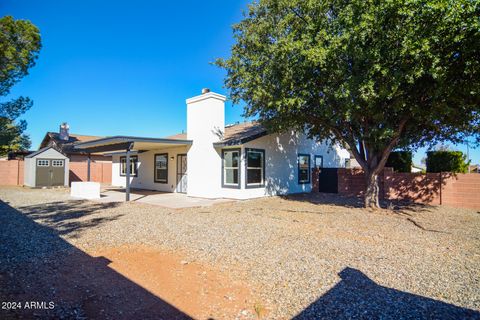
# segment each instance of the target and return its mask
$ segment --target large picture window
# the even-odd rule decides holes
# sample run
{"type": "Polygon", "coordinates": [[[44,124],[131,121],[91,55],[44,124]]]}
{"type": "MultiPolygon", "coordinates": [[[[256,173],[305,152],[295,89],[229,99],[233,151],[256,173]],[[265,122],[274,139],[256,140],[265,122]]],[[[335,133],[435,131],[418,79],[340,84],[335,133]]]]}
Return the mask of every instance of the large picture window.
{"type": "MultiPolygon", "coordinates": [[[[138,161],[138,157],[136,156],[130,156],[130,175],[136,177],[138,173],[137,174],[138,161]]],[[[127,157],[124,156],[120,157],[120,174],[121,176],[125,176],[126,174],[126,158],[127,157]]]]}
{"type": "Polygon", "coordinates": [[[160,183],[168,183],[168,155],[169,154],[166,153],[162,154],[155,154],[155,160],[154,158],[155,163],[154,180],[155,182],[160,183]]]}
{"type": "Polygon", "coordinates": [[[225,187],[240,188],[240,149],[231,149],[222,151],[223,165],[223,177],[222,186],[225,187]]]}
{"type": "Polygon", "coordinates": [[[265,172],[265,151],[261,149],[246,149],[246,187],[249,188],[256,187],[260,187],[264,186],[265,180],[264,182],[265,172]]]}
{"type": "Polygon", "coordinates": [[[301,184],[306,184],[310,183],[310,155],[306,154],[298,154],[298,183],[301,184]]]}

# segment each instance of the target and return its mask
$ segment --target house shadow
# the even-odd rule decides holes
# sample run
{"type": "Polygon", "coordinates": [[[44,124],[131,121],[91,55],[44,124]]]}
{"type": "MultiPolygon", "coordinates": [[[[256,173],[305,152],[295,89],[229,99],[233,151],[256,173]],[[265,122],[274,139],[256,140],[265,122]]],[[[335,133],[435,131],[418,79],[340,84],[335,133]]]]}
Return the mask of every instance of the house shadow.
{"type": "Polygon", "coordinates": [[[0,200],[0,301],[22,303],[22,307],[8,310],[0,309],[0,319],[176,319],[192,319],[188,315],[109,267],[110,261],[104,257],[93,257],[72,245],[59,236],[77,231],[82,228],[98,226],[107,221],[87,218],[98,210],[103,210],[106,204],[96,205],[89,204],[89,211],[80,204],[58,204],[36,205],[22,208],[23,213],[0,200]],[[84,218],[84,222],[68,223],[69,219],[68,215],[84,218]],[[36,223],[33,219],[43,216],[46,225],[51,224],[52,228],[36,223]],[[57,214],[49,213],[52,208],[48,206],[55,206],[57,214]],[[25,308],[28,301],[29,307],[25,308]]]}
{"type": "Polygon", "coordinates": [[[480,319],[480,312],[418,295],[405,292],[382,286],[376,283],[359,270],[347,267],[340,272],[341,281],[292,319],[298,320],[303,319],[480,319]]]}

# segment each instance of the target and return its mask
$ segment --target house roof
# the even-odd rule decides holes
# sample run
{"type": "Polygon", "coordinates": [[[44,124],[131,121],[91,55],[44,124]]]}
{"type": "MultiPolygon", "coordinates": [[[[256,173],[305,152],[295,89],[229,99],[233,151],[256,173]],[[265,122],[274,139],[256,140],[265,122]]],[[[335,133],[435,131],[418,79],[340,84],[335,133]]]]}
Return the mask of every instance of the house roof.
{"type": "MultiPolygon", "coordinates": [[[[267,131],[257,120],[252,122],[236,123],[237,124],[229,125],[225,126],[225,131],[223,135],[222,139],[214,144],[216,146],[232,146],[246,143],[246,142],[254,140],[263,136],[267,135],[267,131]]],[[[169,139],[187,139],[187,133],[182,133],[166,137],[169,139]]]]}
{"type": "Polygon", "coordinates": [[[69,139],[65,141],[59,138],[59,133],[53,132],[48,132],[45,136],[40,145],[40,149],[50,146],[54,146],[59,150],[66,154],[81,153],[73,148],[74,144],[84,142],[100,139],[105,137],[87,135],[75,134],[69,134],[69,139]]]}

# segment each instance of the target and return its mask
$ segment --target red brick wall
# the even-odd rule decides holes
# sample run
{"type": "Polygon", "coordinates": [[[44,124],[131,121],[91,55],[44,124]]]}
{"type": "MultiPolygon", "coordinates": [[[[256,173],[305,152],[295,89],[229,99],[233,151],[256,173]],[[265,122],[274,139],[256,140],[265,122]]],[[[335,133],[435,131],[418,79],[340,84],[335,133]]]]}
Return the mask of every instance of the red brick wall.
{"type": "MultiPolygon", "coordinates": [[[[417,173],[397,173],[393,172],[392,168],[386,168],[380,175],[379,179],[381,199],[396,200],[407,200],[422,203],[438,205],[440,204],[467,208],[480,209],[480,174],[471,174],[429,173],[425,174],[417,173]]],[[[366,188],[363,171],[360,169],[350,169],[338,168],[338,193],[342,195],[351,196],[362,196],[366,188]]],[[[312,179],[314,192],[318,192],[318,171],[314,170],[312,179]]]]}
{"type": "MultiPolygon", "coordinates": [[[[103,183],[107,184],[111,184],[112,176],[112,164],[105,162],[91,162],[90,173],[91,171],[91,181],[103,183]]],[[[86,162],[70,162],[70,182],[79,181],[87,181],[88,163],[86,162]]]]}
{"type": "Polygon", "coordinates": [[[24,160],[0,160],[0,185],[23,185],[24,181],[24,160]]]}

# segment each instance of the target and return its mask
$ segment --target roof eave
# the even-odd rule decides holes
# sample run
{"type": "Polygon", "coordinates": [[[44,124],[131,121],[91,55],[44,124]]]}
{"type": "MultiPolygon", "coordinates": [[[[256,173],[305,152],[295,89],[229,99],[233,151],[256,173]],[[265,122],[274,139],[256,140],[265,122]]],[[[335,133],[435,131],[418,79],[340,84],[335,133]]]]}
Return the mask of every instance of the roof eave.
{"type": "Polygon", "coordinates": [[[103,138],[86,142],[76,143],[73,146],[74,149],[82,149],[100,146],[104,146],[114,144],[124,143],[147,142],[155,142],[167,144],[179,144],[190,145],[194,142],[191,140],[167,139],[165,138],[146,138],[142,137],[120,136],[115,136],[111,137],[103,138]]]}
{"type": "Polygon", "coordinates": [[[268,133],[265,131],[253,135],[239,139],[236,139],[224,141],[213,143],[214,147],[221,147],[238,146],[257,139],[267,135],[268,133]]]}

